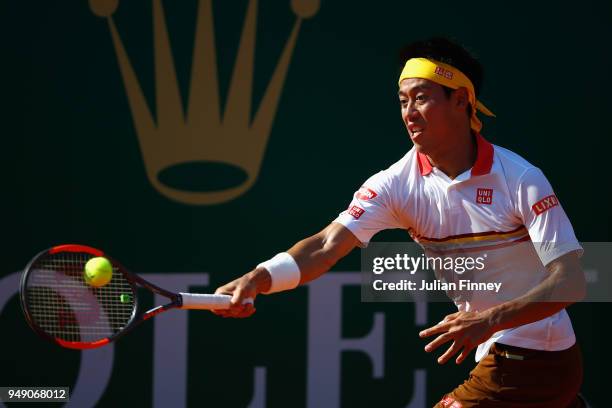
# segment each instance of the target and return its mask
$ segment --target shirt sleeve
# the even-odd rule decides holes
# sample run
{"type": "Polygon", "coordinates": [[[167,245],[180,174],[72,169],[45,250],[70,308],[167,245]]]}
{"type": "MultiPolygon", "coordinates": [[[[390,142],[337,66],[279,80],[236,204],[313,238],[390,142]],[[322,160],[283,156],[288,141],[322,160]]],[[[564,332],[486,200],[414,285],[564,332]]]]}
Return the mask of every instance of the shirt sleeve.
{"type": "Polygon", "coordinates": [[[529,230],[530,237],[541,260],[544,265],[569,252],[577,250],[582,254],[582,248],[577,240],[572,226],[565,212],[561,206],[550,184],[540,169],[530,168],[520,178],[518,188],[518,210],[525,226],[529,230]]]}
{"type": "Polygon", "coordinates": [[[360,241],[364,247],[368,244],[372,237],[378,232],[385,229],[390,229],[401,228],[401,224],[394,213],[392,199],[392,178],[385,171],[381,171],[368,179],[354,194],[351,202],[346,210],[340,213],[334,221],[341,224],[350,230],[360,241]]]}

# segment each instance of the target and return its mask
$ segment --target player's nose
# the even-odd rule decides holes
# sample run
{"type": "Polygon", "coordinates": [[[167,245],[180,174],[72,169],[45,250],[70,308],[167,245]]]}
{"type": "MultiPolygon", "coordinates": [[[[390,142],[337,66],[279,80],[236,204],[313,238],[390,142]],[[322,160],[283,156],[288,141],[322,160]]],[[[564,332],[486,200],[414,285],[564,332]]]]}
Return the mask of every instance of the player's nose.
{"type": "Polygon", "coordinates": [[[408,118],[413,122],[415,122],[420,116],[420,112],[413,103],[408,109],[408,118]]]}
{"type": "Polygon", "coordinates": [[[414,104],[409,102],[405,109],[403,111],[403,118],[405,123],[407,124],[410,122],[415,122],[419,117],[420,116],[420,112],[416,108],[414,104]]]}

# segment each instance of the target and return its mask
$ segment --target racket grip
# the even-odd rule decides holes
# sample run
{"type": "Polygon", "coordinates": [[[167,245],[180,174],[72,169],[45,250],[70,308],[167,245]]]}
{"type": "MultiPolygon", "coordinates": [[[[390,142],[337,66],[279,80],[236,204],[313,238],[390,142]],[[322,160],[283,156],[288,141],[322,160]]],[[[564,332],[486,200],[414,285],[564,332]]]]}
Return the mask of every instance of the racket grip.
{"type": "Polygon", "coordinates": [[[182,304],[181,309],[198,309],[202,310],[223,309],[227,309],[230,307],[231,295],[213,294],[205,294],[183,293],[179,293],[182,299],[182,304]]]}

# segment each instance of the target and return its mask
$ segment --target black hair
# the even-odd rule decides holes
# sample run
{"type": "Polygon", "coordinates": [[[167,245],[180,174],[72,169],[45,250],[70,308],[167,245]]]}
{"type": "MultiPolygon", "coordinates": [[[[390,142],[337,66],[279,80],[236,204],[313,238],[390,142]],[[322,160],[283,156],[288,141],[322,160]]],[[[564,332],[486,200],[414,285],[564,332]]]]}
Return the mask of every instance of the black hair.
{"type": "MultiPolygon", "coordinates": [[[[415,58],[424,58],[433,59],[452,66],[458,69],[470,79],[474,86],[476,97],[479,95],[483,80],[484,74],[482,65],[467,49],[457,43],[442,37],[436,37],[425,40],[417,41],[409,44],[401,49],[400,56],[401,70],[408,59],[415,58]]],[[[453,90],[449,88],[443,87],[446,94],[448,97],[453,90]]]]}

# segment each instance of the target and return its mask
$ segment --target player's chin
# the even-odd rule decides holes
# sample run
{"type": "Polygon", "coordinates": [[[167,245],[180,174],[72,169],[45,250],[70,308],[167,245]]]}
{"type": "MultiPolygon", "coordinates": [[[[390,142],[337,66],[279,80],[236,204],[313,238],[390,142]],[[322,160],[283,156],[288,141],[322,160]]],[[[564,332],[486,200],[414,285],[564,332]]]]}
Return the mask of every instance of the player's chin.
{"type": "Polygon", "coordinates": [[[430,150],[426,144],[422,144],[412,140],[412,141],[417,152],[423,154],[428,155],[430,152],[430,150]]]}

